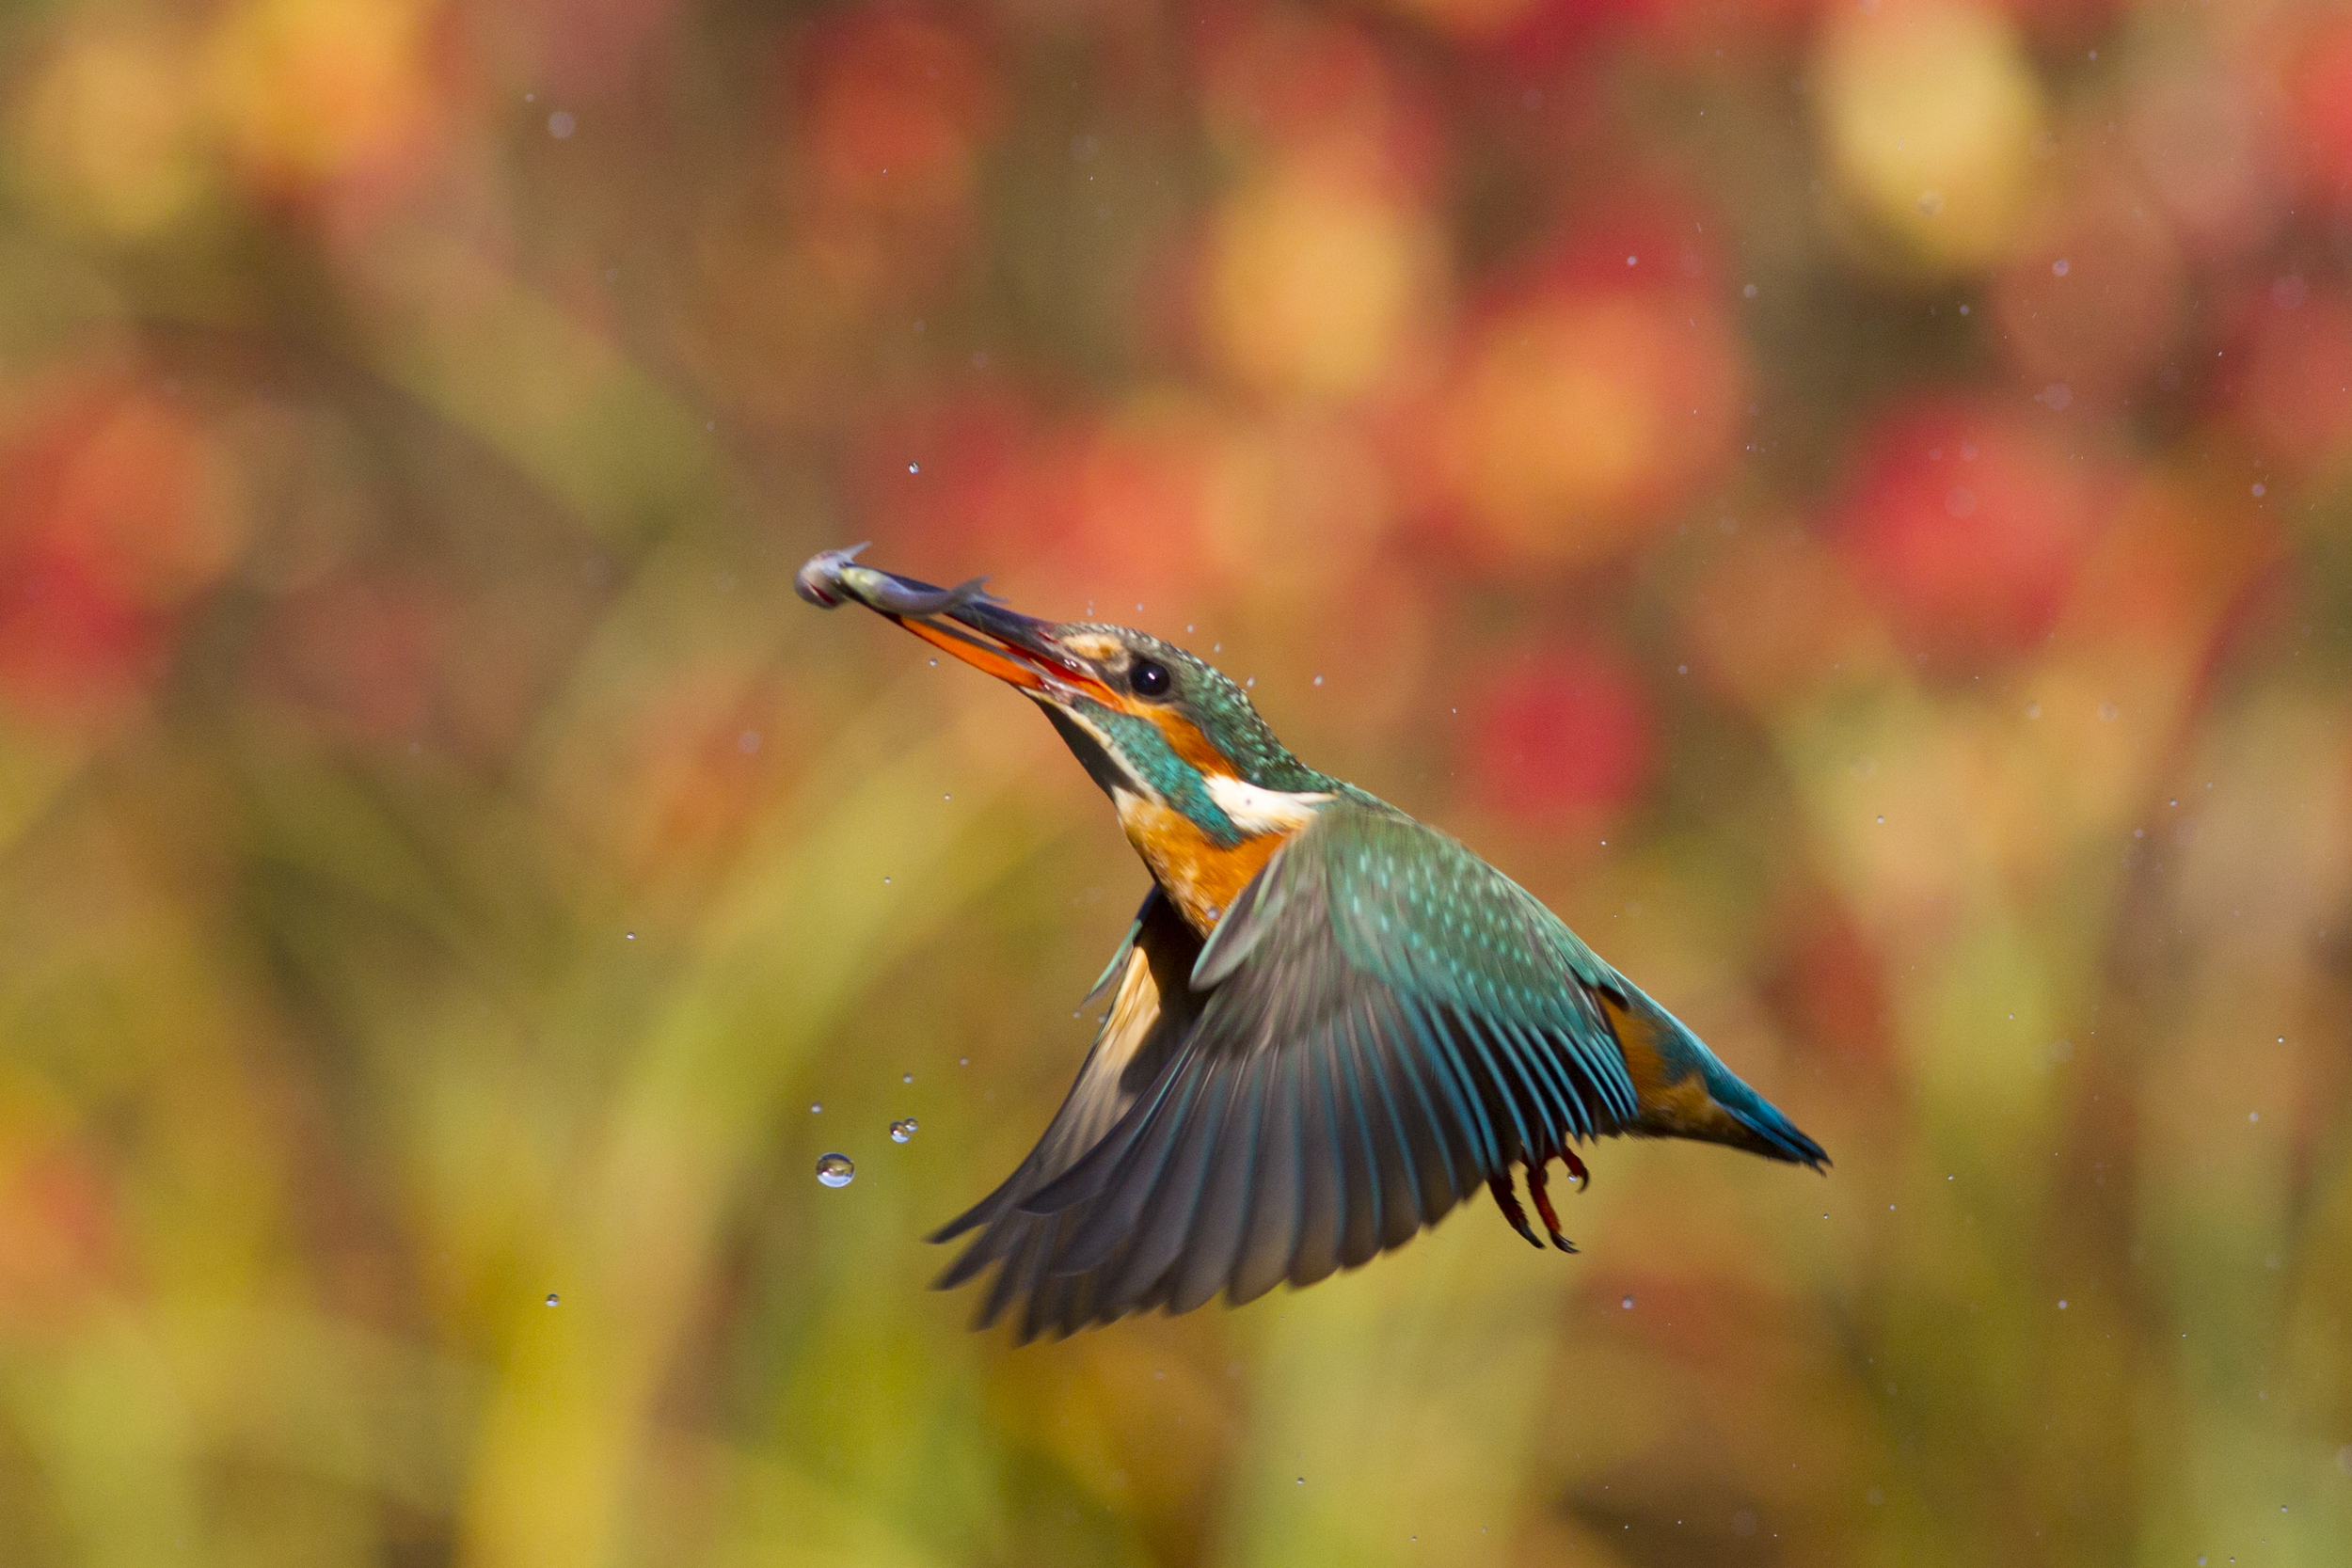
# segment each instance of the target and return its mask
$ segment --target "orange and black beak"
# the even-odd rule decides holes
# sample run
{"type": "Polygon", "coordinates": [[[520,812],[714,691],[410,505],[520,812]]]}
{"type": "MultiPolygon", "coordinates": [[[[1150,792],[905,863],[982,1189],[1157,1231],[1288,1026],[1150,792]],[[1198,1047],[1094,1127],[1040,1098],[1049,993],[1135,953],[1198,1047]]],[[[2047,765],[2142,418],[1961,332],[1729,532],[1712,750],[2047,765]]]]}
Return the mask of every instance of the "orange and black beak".
{"type": "Polygon", "coordinates": [[[983,594],[981,578],[946,589],[854,562],[863,546],[819,553],[802,567],[795,589],[807,601],[828,610],[854,600],[944,651],[1034,696],[1060,706],[1078,694],[1116,706],[1116,699],[1091,662],[1059,643],[1054,625],[1012,611],[983,594]]]}

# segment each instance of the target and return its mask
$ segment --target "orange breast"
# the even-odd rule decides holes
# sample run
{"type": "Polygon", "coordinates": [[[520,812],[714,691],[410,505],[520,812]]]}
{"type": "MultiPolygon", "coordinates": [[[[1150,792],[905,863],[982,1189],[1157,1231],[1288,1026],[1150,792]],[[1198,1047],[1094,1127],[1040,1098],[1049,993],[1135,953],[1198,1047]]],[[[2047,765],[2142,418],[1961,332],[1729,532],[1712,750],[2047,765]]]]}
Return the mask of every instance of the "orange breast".
{"type": "Polygon", "coordinates": [[[1171,808],[1130,796],[1120,802],[1120,819],[1129,838],[1165,893],[1197,931],[1206,936],[1246,885],[1254,878],[1288,835],[1279,832],[1262,833],[1229,848],[1212,844],[1189,819],[1171,808]]]}

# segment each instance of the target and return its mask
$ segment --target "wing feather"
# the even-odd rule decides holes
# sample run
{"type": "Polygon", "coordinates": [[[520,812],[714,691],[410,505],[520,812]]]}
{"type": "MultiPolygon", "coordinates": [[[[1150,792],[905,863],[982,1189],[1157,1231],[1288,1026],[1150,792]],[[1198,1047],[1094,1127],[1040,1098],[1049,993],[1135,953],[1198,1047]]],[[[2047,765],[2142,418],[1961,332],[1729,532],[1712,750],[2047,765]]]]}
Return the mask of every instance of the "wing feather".
{"type": "Polygon", "coordinates": [[[1302,1286],[1405,1243],[1517,1160],[1550,1158],[1576,1140],[1645,1130],[1632,1075],[1600,997],[1639,995],[1535,900],[1460,845],[1370,800],[1345,794],[1271,855],[1204,943],[1156,891],[1146,901],[1113,968],[1124,963],[1104,1027],[1061,1111],[1013,1176],[934,1239],[978,1231],[941,1283],[958,1283],[997,1263],[980,1315],[990,1321],[1021,1302],[1021,1337],[1063,1333],[1155,1306],[1188,1311],[1218,1292],[1245,1302],[1284,1280],[1302,1286]]]}

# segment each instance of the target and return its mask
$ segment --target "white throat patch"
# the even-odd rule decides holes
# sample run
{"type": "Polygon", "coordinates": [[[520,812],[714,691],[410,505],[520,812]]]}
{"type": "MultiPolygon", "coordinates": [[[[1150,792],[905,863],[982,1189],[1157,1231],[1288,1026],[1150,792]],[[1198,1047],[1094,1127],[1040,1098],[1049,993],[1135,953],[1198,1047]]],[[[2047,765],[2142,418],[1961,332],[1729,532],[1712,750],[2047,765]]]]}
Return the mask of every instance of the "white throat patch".
{"type": "Polygon", "coordinates": [[[1288,832],[1302,828],[1313,820],[1320,807],[1333,799],[1328,792],[1294,793],[1265,788],[1228,775],[1209,775],[1203,780],[1209,794],[1222,811],[1247,833],[1253,836],[1269,832],[1288,832]]]}

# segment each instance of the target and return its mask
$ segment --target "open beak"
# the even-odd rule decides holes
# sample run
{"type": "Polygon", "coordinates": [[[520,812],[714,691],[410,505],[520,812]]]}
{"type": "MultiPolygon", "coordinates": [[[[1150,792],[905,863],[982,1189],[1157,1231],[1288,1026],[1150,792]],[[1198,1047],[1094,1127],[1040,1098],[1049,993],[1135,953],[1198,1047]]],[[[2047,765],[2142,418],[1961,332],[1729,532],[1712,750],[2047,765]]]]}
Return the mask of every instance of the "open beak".
{"type": "Polygon", "coordinates": [[[827,609],[856,601],[952,656],[1041,699],[1066,705],[1068,697],[1083,694],[1115,706],[1117,701],[1090,661],[1060,645],[1052,624],[1014,612],[981,593],[982,578],[946,589],[855,562],[862,546],[820,553],[803,565],[796,580],[796,590],[805,600],[827,609]]]}

